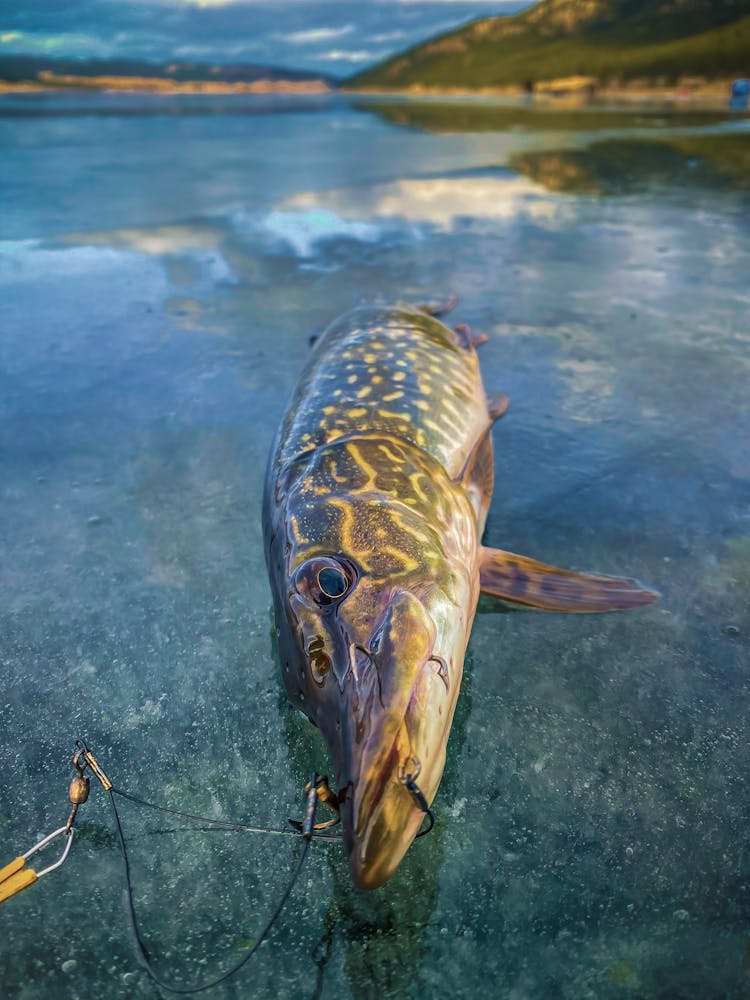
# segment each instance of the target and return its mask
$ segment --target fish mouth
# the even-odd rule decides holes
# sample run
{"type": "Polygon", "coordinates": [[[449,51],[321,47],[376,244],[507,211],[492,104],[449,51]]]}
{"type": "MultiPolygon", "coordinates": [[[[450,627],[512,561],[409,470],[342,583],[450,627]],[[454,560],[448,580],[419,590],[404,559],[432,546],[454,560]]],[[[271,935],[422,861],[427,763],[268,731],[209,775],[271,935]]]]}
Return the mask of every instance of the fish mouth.
{"type": "MultiPolygon", "coordinates": [[[[421,738],[425,727],[414,726],[413,721],[422,707],[424,688],[430,692],[435,685],[435,672],[429,660],[422,664],[410,691],[406,710],[386,751],[379,749],[374,755],[361,759],[358,780],[347,785],[343,798],[342,813],[345,846],[347,850],[353,882],[362,889],[372,889],[383,885],[395,871],[418,832],[425,816],[424,810],[407,784],[407,780],[417,781],[427,803],[431,802],[441,778],[445,759],[443,739],[434,746],[438,754],[421,738]]],[[[442,680],[438,679],[442,700],[446,701],[446,691],[442,680]]]]}
{"type": "Polygon", "coordinates": [[[395,746],[376,782],[377,787],[368,795],[369,803],[357,809],[356,795],[347,795],[342,808],[344,829],[344,844],[349,856],[350,871],[355,884],[361,889],[375,889],[386,883],[396,870],[421,826],[424,816],[402,780],[398,777],[399,767],[398,755],[395,746]]]}
{"type": "Polygon", "coordinates": [[[353,881],[361,888],[377,888],[390,878],[419,830],[424,814],[405,782],[409,774],[418,781],[428,804],[437,790],[445,760],[445,748],[458,686],[441,668],[449,669],[436,653],[437,624],[420,597],[405,589],[396,589],[389,594],[385,607],[375,620],[366,615],[342,624],[347,669],[340,668],[340,687],[331,687],[326,709],[317,716],[335,763],[345,850],[348,854],[353,881]]]}

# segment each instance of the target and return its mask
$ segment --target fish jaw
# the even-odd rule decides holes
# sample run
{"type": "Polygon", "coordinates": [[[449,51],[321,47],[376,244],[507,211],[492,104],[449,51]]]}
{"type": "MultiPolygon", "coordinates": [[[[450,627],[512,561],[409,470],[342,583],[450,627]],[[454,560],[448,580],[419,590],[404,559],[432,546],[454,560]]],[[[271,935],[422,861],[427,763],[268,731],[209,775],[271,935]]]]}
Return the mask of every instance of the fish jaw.
{"type": "Polygon", "coordinates": [[[357,810],[357,795],[346,799],[341,806],[345,847],[348,853],[350,870],[353,882],[361,889],[376,889],[385,884],[395,872],[418,832],[425,816],[399,776],[401,769],[395,753],[383,773],[375,778],[382,790],[375,800],[375,807],[370,813],[363,813],[362,806],[357,810]],[[354,833],[355,824],[360,825],[360,832],[354,833]]]}
{"type": "Polygon", "coordinates": [[[369,768],[357,785],[348,785],[343,791],[341,814],[344,833],[344,845],[349,857],[350,870],[354,883],[361,889],[375,889],[386,883],[395,872],[423,823],[425,815],[406,783],[408,778],[414,779],[429,805],[438,789],[444,768],[447,731],[436,756],[432,758],[408,754],[413,745],[408,730],[408,721],[404,720],[393,746],[381,768],[369,768]]]}
{"type": "Polygon", "coordinates": [[[374,889],[385,883],[395,871],[419,830],[425,815],[405,783],[409,777],[416,781],[428,803],[432,801],[441,780],[463,660],[463,648],[450,678],[445,660],[435,654],[436,626],[422,601],[407,591],[396,592],[372,637],[371,645],[378,648],[369,658],[359,653],[357,673],[347,693],[351,699],[340,729],[348,736],[334,749],[340,790],[344,843],[349,857],[352,879],[361,888],[374,889]],[[366,673],[375,677],[376,697],[361,698],[359,694],[373,690],[366,673]]]}

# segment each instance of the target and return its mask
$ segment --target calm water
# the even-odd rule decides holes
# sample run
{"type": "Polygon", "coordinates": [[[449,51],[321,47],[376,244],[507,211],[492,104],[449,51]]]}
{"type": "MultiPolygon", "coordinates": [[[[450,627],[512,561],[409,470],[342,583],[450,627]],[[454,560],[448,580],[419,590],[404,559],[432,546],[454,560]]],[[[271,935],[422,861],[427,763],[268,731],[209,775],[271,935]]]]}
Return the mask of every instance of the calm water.
{"type": "MultiPolygon", "coordinates": [[[[662,602],[637,614],[596,617],[510,613],[483,599],[474,631],[433,834],[414,845],[393,881],[374,894],[353,890],[338,846],[320,844],[261,959],[211,996],[230,998],[701,998],[750,996],[750,656],[750,133],[747,120],[684,112],[537,111],[495,104],[148,98],[3,98],[0,107],[3,206],[0,251],[0,793],[3,861],[65,821],[73,740],[84,734],[118,784],[147,797],[208,815],[281,825],[300,812],[300,788],[313,767],[327,767],[322,741],[284,702],[274,657],[260,529],[261,475],[272,436],[308,349],[308,337],[361,299],[460,295],[456,317],[491,335],[480,354],[486,385],[512,396],[511,410],[495,430],[497,484],[487,541],[560,564],[640,577],[663,591],[662,602]]],[[[160,969],[188,983],[242,955],[281,891],[297,847],[294,841],[196,830],[125,804],[140,911],[160,969]]],[[[133,959],[121,896],[121,868],[104,794],[98,787],[80,813],[79,835],[65,867],[0,909],[0,969],[4,995],[21,1000],[158,996],[133,959]]]]}

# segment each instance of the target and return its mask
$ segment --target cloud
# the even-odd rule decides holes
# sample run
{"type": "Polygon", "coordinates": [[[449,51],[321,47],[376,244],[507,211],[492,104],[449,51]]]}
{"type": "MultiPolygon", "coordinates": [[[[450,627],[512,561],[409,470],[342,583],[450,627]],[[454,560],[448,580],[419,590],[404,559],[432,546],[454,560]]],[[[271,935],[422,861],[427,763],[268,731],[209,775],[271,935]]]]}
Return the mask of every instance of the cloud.
{"type": "Polygon", "coordinates": [[[497,8],[507,7],[516,10],[524,5],[523,0],[377,0],[381,5],[388,6],[418,6],[422,4],[436,5],[442,3],[449,3],[454,6],[459,6],[463,4],[467,6],[480,6],[485,5],[497,8]]]}
{"type": "Polygon", "coordinates": [[[400,40],[406,37],[406,32],[398,30],[374,35],[369,40],[375,43],[383,43],[400,40]]]}
{"type": "Polygon", "coordinates": [[[10,31],[0,33],[0,44],[11,45],[16,52],[20,49],[27,53],[50,53],[56,55],[77,55],[82,49],[88,53],[106,56],[112,52],[113,48],[111,44],[93,36],[79,33],[52,33],[46,34],[38,32],[10,31]]]}
{"type": "Polygon", "coordinates": [[[200,8],[217,7],[221,7],[234,5],[239,0],[182,0],[182,2],[190,6],[196,6],[200,8]]]}
{"type": "MultiPolygon", "coordinates": [[[[171,51],[171,56],[178,60],[184,59],[188,61],[207,62],[216,62],[216,46],[211,44],[186,44],[177,47],[171,51]]],[[[222,49],[223,58],[230,57],[234,60],[257,59],[259,53],[263,54],[265,50],[262,43],[251,40],[241,39],[233,44],[225,44],[222,49]]]]}
{"type": "Polygon", "coordinates": [[[307,44],[328,41],[350,34],[354,31],[354,25],[348,24],[339,28],[331,28],[323,27],[297,31],[286,34],[280,34],[276,36],[281,40],[295,44],[307,44]]]}
{"type": "Polygon", "coordinates": [[[97,58],[120,57],[162,62],[191,56],[214,64],[248,59],[252,62],[316,72],[350,73],[366,64],[368,59],[380,59],[473,17],[525,7],[531,0],[492,0],[493,11],[488,0],[281,0],[81,0],[65,4],[57,0],[0,0],[0,51],[97,58]]]}
{"type": "MultiPolygon", "coordinates": [[[[456,6],[490,6],[494,8],[508,7],[516,9],[524,5],[524,0],[375,0],[376,4],[383,7],[397,7],[427,5],[432,6],[444,3],[456,6]]],[[[268,6],[268,0],[135,0],[146,5],[162,6],[213,7],[242,6],[250,7],[257,6],[268,6]]],[[[276,0],[276,7],[314,6],[310,3],[305,4],[305,0],[276,0]]]]}
{"type": "Polygon", "coordinates": [[[317,59],[329,61],[343,61],[356,63],[378,58],[378,54],[371,51],[363,50],[353,50],[349,51],[343,50],[330,50],[330,51],[316,55],[317,59]]]}

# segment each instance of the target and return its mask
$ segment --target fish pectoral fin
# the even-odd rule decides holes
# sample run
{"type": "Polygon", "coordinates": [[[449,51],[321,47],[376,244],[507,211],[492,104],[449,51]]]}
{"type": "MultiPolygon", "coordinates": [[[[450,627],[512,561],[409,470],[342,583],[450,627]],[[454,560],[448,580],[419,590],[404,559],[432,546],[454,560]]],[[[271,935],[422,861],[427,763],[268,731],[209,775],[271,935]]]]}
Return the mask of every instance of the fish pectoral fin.
{"type": "Polygon", "coordinates": [[[510,401],[509,397],[505,394],[500,392],[487,393],[488,413],[489,417],[493,422],[503,416],[509,407],[510,401]]]}
{"type": "Polygon", "coordinates": [[[582,613],[627,610],[651,604],[658,599],[659,593],[642,586],[637,580],[570,571],[545,564],[531,558],[483,546],[480,553],[480,579],[482,592],[504,600],[543,610],[582,613]]]}

